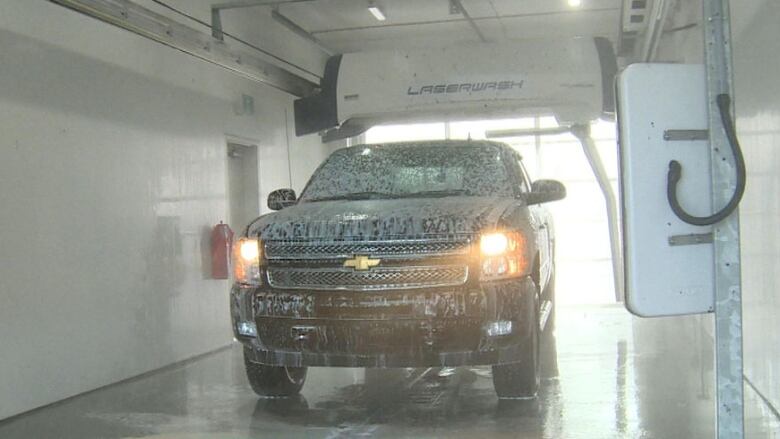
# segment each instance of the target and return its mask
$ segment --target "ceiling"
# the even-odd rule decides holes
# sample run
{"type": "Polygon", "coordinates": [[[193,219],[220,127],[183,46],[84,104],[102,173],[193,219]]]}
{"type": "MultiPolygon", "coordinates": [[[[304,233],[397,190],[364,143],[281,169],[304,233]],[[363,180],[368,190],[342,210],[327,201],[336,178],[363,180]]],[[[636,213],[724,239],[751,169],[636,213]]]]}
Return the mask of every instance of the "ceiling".
{"type": "MultiPolygon", "coordinates": [[[[585,36],[604,36],[617,43],[621,27],[621,5],[624,0],[582,0],[579,7],[570,7],[567,0],[461,0],[464,9],[473,20],[473,24],[461,13],[451,10],[451,0],[375,0],[386,16],[386,21],[378,21],[368,12],[369,0],[290,0],[275,2],[279,12],[311,34],[332,52],[341,53],[382,49],[424,47],[464,44],[481,41],[481,37],[472,27],[476,26],[486,41],[497,42],[518,39],[585,36]]],[[[268,5],[250,8],[257,12],[272,9],[268,5]]]]}

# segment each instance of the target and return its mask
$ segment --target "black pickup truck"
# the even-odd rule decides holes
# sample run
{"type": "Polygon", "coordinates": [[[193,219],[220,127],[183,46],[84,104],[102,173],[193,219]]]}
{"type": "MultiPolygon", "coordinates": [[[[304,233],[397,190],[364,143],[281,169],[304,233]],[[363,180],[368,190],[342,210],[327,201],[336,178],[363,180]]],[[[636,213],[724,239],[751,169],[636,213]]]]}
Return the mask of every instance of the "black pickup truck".
{"type": "Polygon", "coordinates": [[[554,309],[553,223],[542,203],[565,197],[563,184],[550,180],[530,181],[519,154],[505,144],[481,141],[441,141],[355,146],[335,151],[316,171],[298,199],[290,188],[270,193],[267,206],[277,212],[261,216],[251,223],[236,243],[233,258],[235,282],[230,294],[234,336],[243,344],[247,375],[254,390],[262,396],[289,396],[301,391],[308,366],[337,367],[448,367],[468,365],[492,365],[495,389],[499,397],[534,397],[539,386],[539,339],[552,330],[554,309]]]}

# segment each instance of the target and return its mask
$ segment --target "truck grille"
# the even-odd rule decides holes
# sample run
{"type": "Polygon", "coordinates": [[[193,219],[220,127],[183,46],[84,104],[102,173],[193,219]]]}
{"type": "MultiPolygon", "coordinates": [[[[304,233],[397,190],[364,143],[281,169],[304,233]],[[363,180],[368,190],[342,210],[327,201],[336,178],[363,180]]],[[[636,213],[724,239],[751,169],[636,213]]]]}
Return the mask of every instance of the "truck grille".
{"type": "Polygon", "coordinates": [[[266,258],[270,260],[333,259],[349,258],[358,255],[370,255],[374,257],[398,257],[403,258],[418,257],[464,255],[468,253],[470,241],[467,237],[458,239],[412,240],[366,241],[267,241],[264,246],[266,258]]]}
{"type": "Polygon", "coordinates": [[[273,287],[283,289],[342,290],[350,290],[361,291],[416,288],[438,286],[455,286],[464,284],[468,277],[468,266],[446,266],[422,267],[398,267],[376,268],[366,271],[357,271],[350,269],[334,268],[320,269],[298,268],[280,268],[272,267],[268,269],[268,276],[269,284],[273,287]]]}

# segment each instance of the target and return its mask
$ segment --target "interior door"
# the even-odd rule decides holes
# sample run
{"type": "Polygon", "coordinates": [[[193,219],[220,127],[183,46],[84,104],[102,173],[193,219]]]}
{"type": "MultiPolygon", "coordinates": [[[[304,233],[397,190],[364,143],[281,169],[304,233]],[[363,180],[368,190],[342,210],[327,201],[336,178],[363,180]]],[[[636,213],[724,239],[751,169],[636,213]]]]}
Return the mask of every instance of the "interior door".
{"type": "Polygon", "coordinates": [[[246,226],[260,214],[260,196],[257,147],[253,146],[229,143],[227,147],[228,191],[228,223],[235,234],[240,234],[246,226]]]}

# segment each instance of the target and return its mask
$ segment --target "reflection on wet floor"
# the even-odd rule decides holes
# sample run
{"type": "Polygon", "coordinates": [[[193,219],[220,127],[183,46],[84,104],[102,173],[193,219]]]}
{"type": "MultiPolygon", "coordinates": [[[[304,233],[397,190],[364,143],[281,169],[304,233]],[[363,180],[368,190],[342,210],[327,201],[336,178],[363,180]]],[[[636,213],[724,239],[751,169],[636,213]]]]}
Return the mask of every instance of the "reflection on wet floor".
{"type": "MultiPolygon", "coordinates": [[[[498,400],[493,392],[490,368],[424,369],[311,369],[301,397],[290,399],[257,399],[249,388],[244,375],[239,348],[228,349],[180,367],[88,394],[0,424],[0,438],[120,438],[124,437],[203,438],[305,437],[310,438],[372,437],[523,438],[714,438],[714,404],[712,386],[712,355],[692,318],[636,320],[619,307],[561,307],[558,311],[556,339],[542,348],[544,376],[538,398],[529,400],[498,400]]],[[[749,397],[747,437],[776,437],[780,424],[769,423],[756,412],[760,406],[749,397]]]]}

